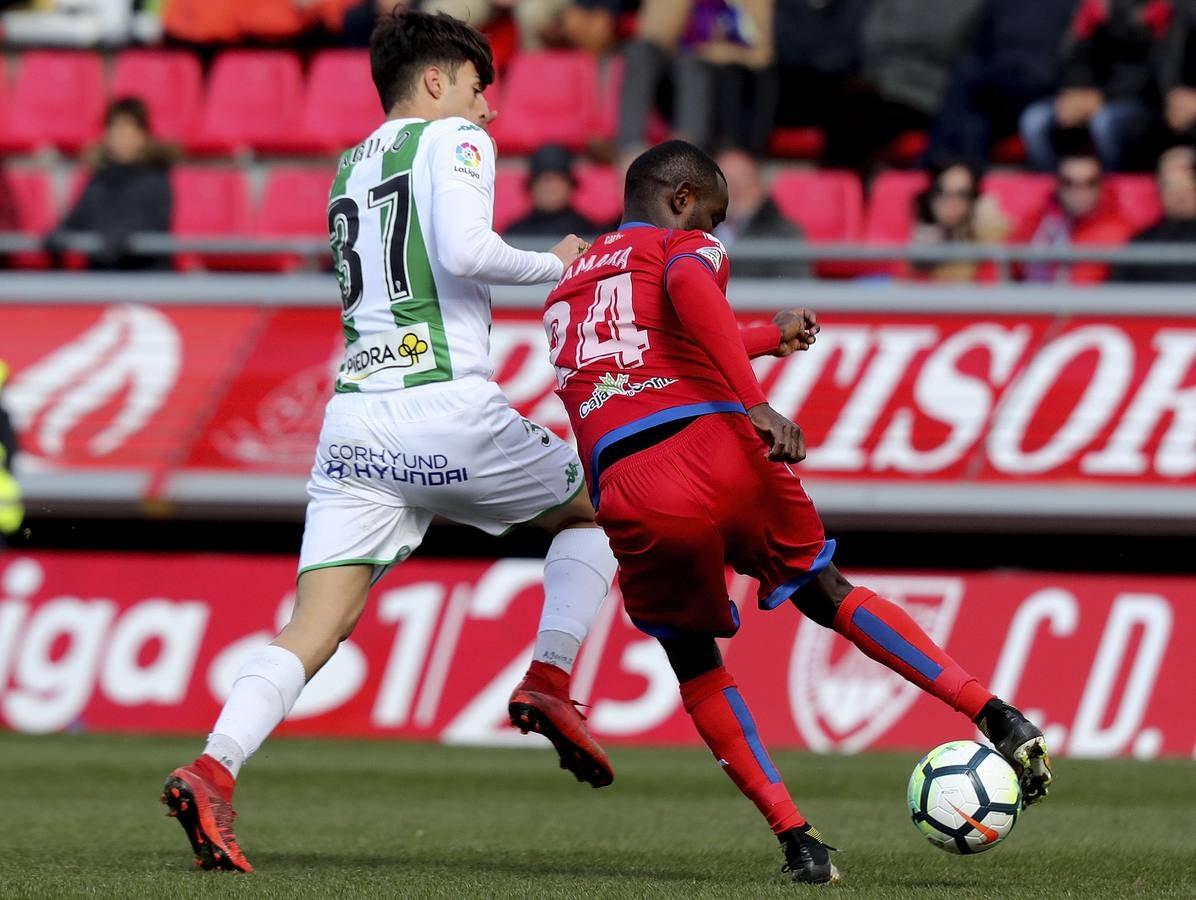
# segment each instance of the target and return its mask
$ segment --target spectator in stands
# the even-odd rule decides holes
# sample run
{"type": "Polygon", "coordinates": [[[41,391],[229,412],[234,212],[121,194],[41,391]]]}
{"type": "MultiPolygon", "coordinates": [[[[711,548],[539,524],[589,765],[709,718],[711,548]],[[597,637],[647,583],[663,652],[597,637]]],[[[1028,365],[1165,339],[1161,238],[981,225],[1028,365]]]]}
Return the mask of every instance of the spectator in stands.
{"type": "Polygon", "coordinates": [[[547,145],[539,149],[531,156],[528,189],[533,210],[507,227],[506,233],[559,238],[563,234],[574,234],[594,236],[604,230],[603,226],[588,219],[574,208],[573,203],[576,181],[569,152],[566,148],[556,145],[547,145]]]}
{"type": "Polygon", "coordinates": [[[925,130],[941,107],[950,73],[970,37],[982,0],[874,0],[863,26],[861,52],[862,82],[843,94],[839,114],[828,124],[824,161],[827,165],[844,166],[867,173],[877,153],[906,132],[925,130]]]}
{"type": "Polygon", "coordinates": [[[1035,103],[1024,110],[1019,127],[1031,165],[1042,171],[1053,171],[1059,163],[1053,137],[1061,131],[1079,127],[1088,127],[1106,171],[1119,171],[1140,163],[1150,150],[1150,139],[1156,123],[1158,100],[1156,73],[1151,59],[1170,21],[1171,4],[1163,0],[1082,0],[1064,44],[1065,62],[1060,93],[1035,103]]]}
{"type": "Polygon", "coordinates": [[[845,83],[858,77],[860,66],[860,47],[863,22],[873,0],[778,0],[775,10],[774,47],[780,74],[780,97],[778,105],[777,125],[785,127],[825,126],[839,114],[840,94],[845,83]]]}
{"type": "Polygon", "coordinates": [[[1160,49],[1158,64],[1160,89],[1162,94],[1165,123],[1173,139],[1196,145],[1196,0],[1179,0],[1175,4],[1175,18],[1160,49]]]}
{"type": "MultiPolygon", "coordinates": [[[[803,236],[800,228],[784,216],[770,195],[769,188],[762,176],[757,160],[745,152],[736,150],[723,152],[717,159],[727,181],[729,201],[726,220],[716,229],[716,235],[731,249],[738,241],[756,238],[801,241],[803,236]]],[[[756,277],[810,277],[810,266],[804,261],[790,260],[753,264],[748,267],[756,277]]]]}
{"type": "MultiPolygon", "coordinates": [[[[911,239],[913,246],[929,246],[956,243],[988,243],[1003,240],[1009,228],[996,204],[989,198],[979,196],[980,172],[965,162],[950,162],[932,170],[930,185],[914,199],[916,223],[911,239]]],[[[919,280],[953,281],[987,281],[996,279],[996,272],[992,264],[967,261],[914,263],[905,274],[919,280]]]]}
{"type": "Polygon", "coordinates": [[[672,71],[674,135],[708,147],[717,132],[723,145],[762,153],[775,121],[777,82],[773,64],[772,3],[764,0],[643,0],[635,37],[625,46],[625,65],[615,148],[624,165],[645,146],[648,119],[666,74],[672,71]]]}
{"type": "Polygon", "coordinates": [[[167,151],[155,143],[151,135],[148,113],[143,102],[136,98],[119,98],[110,104],[105,117],[105,130],[93,173],[74,207],[47,241],[49,249],[56,252],[64,250],[64,232],[87,232],[100,238],[101,248],[88,256],[89,267],[97,269],[134,269],[169,268],[169,258],[140,256],[130,253],[128,242],[131,235],[146,232],[170,232],[172,201],[167,151]]]}
{"type": "Polygon", "coordinates": [[[612,52],[618,40],[620,19],[623,14],[635,12],[639,5],[638,0],[574,0],[565,6],[560,15],[560,30],[563,41],[567,44],[600,56],[612,52]]]}
{"type": "MultiPolygon", "coordinates": [[[[1100,160],[1085,131],[1072,136],[1070,145],[1061,146],[1055,193],[1045,206],[1027,219],[1014,235],[1014,242],[1039,246],[1096,245],[1122,244],[1130,238],[1132,229],[1119,210],[1115,196],[1105,186],[1100,160]]],[[[1069,282],[1078,284],[1103,282],[1109,275],[1109,267],[1104,263],[1085,262],[1075,264],[1037,263],[1024,266],[1019,274],[1024,280],[1039,282],[1069,282]]]]}
{"type": "MultiPolygon", "coordinates": [[[[1157,169],[1158,188],[1164,215],[1161,221],[1136,235],[1132,240],[1132,244],[1196,243],[1196,150],[1189,146],[1171,148],[1160,157],[1157,169]]],[[[1149,282],[1196,283],[1196,258],[1191,262],[1181,262],[1159,265],[1135,263],[1121,264],[1115,267],[1111,276],[1112,281],[1149,282]]]]}
{"type": "Polygon", "coordinates": [[[964,158],[981,167],[986,161],[992,144],[1017,132],[1019,114],[1032,102],[1052,93],[1059,80],[1058,48],[1072,18],[1077,0],[985,0],[966,53],[954,68],[941,107],[931,127],[928,159],[964,158]]]}

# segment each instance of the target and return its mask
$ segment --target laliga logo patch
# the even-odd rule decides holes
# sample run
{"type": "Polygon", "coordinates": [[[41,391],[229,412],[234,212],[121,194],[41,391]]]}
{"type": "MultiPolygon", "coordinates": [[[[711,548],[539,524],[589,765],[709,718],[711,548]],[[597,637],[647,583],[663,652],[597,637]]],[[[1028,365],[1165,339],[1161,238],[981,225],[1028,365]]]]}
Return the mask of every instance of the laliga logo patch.
{"type": "Polygon", "coordinates": [[[708,261],[716,272],[720,269],[724,258],[724,253],[720,248],[714,247],[703,247],[697,249],[696,253],[708,261]]]}
{"type": "Polygon", "coordinates": [[[467,142],[463,142],[457,145],[455,152],[456,158],[459,163],[468,168],[475,169],[481,166],[481,154],[478,148],[474,144],[467,142]]]}
{"type": "MultiPolygon", "coordinates": [[[[789,670],[790,707],[799,731],[812,750],[854,752],[865,749],[900,720],[922,693],[919,688],[866,656],[832,630],[803,619],[794,643],[789,670]]],[[[952,577],[860,576],[860,580],[902,607],[941,646],[947,642],[963,598],[964,581],[952,577]]]]}

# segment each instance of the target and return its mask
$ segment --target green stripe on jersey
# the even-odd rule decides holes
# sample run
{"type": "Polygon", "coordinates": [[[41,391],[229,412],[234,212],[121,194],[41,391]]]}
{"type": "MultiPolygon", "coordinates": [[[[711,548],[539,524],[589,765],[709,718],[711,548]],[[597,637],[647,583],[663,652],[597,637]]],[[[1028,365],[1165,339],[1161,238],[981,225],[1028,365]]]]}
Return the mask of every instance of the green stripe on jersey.
{"type": "MultiPolygon", "coordinates": [[[[453,376],[450,353],[436,286],[414,197],[414,190],[408,186],[408,217],[405,252],[406,272],[410,297],[391,303],[391,310],[396,326],[400,328],[426,322],[437,365],[435,369],[404,377],[404,386],[409,387],[451,380],[453,376]]],[[[421,137],[429,122],[409,124],[403,129],[411,136],[394,150],[385,152],[382,163],[382,181],[411,169],[421,137]]],[[[383,237],[387,230],[386,209],[382,209],[381,225],[383,237]]]]}

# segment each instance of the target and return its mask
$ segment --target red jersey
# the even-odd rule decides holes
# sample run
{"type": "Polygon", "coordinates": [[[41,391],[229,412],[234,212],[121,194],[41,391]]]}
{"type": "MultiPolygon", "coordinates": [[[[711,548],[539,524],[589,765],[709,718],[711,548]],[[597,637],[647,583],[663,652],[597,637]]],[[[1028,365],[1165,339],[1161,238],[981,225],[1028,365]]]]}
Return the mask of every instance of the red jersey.
{"type": "MultiPolygon", "coordinates": [[[[693,320],[686,329],[676,306],[686,298],[669,297],[669,269],[682,260],[697,260],[717,286],[719,299],[724,295],[729,277],[729,261],[721,241],[706,232],[670,230],[640,223],[630,223],[597,239],[589,251],[569,266],[546,301],[544,321],[549,340],[550,358],[557,370],[558,394],[567,409],[593,497],[597,504],[598,457],[608,445],[650,427],[685,418],[717,412],[745,412],[745,405],[764,401],[749,367],[750,387],[738,369],[738,392],[724,372],[736,366],[719,367],[695,337],[693,320]]],[[[755,334],[762,353],[777,346],[778,328],[771,326],[755,334]]],[[[745,349],[724,299],[720,299],[742,364],[746,365],[745,349]]]]}

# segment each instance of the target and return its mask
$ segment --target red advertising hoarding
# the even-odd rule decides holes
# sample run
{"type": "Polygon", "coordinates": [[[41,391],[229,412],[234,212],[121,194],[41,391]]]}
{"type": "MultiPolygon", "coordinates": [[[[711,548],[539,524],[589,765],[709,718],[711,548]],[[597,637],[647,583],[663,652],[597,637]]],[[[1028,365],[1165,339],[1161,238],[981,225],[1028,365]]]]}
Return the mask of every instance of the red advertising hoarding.
{"type": "MultiPolygon", "coordinates": [[[[40,553],[0,556],[0,726],[33,733],[71,729],[202,734],[209,728],[245,654],[268,641],[285,620],[292,600],[294,560],[236,556],[40,553]]],[[[854,578],[904,605],[964,666],[1043,725],[1055,754],[1078,756],[1196,756],[1196,710],[1188,653],[1196,638],[1196,579],[1034,574],[854,573],[854,578]]],[[[306,689],[284,731],[292,734],[416,738],[487,744],[529,741],[505,726],[505,701],[528,661],[542,594],[540,561],[453,562],[417,559],[400,566],[376,587],[358,630],[306,689]]],[[[729,592],[745,612],[742,632],[724,646],[726,659],[771,746],[849,752],[875,748],[923,749],[943,740],[973,736],[971,724],[786,606],[767,614],[753,608],[754,583],[732,575],[729,592]]],[[[688,745],[698,740],[680,705],[676,683],[656,642],[632,628],[615,594],[598,617],[575,671],[574,694],[590,705],[590,724],[601,741],[688,745]]]]}
{"type": "MultiPolygon", "coordinates": [[[[811,483],[1080,486],[1196,489],[1196,323],[1193,319],[989,314],[836,313],[823,315],[823,330],[813,350],[785,359],[758,359],[756,368],[773,404],[804,426],[810,451],[802,472],[811,483]]],[[[5,400],[22,435],[28,471],[53,472],[140,467],[155,470],[147,491],[169,497],[171,476],[198,473],[245,476],[243,499],[252,504],[255,475],[302,476],[307,470],[342,344],[334,309],[129,305],[98,306],[1,307],[0,354],[14,369],[5,400]]],[[[538,310],[496,313],[491,346],[497,379],[521,413],[566,435],[567,417],[554,392],[538,310]]]]}

